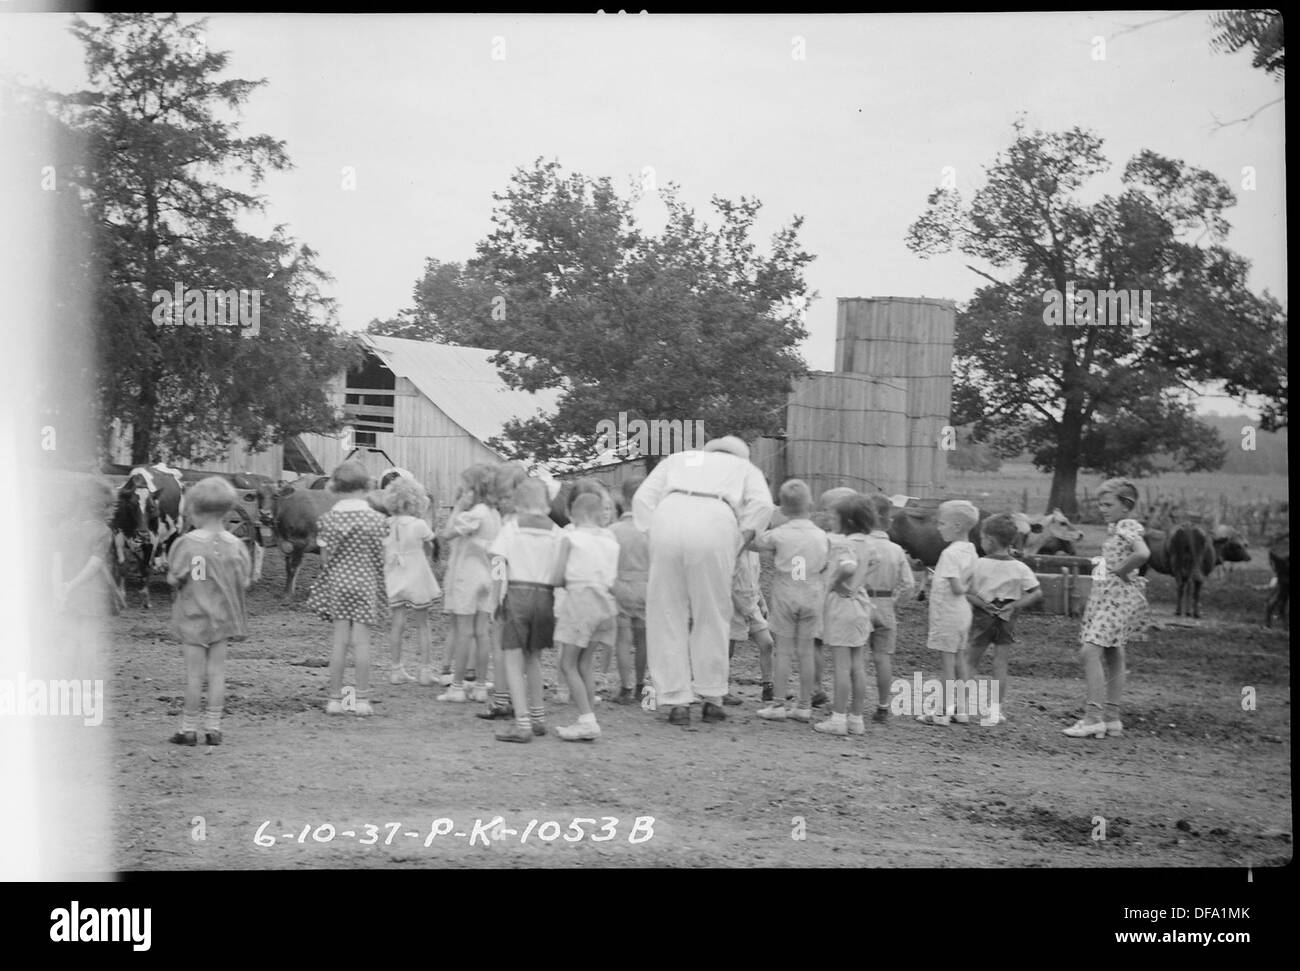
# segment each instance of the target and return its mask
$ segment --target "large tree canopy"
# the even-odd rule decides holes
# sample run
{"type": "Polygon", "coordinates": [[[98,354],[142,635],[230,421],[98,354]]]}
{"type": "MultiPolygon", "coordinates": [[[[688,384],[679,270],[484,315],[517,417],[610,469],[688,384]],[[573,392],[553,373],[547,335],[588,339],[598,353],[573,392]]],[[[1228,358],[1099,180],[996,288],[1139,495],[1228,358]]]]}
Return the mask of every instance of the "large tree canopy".
{"type": "Polygon", "coordinates": [[[500,349],[495,361],[509,384],[528,389],[559,388],[563,391],[557,413],[511,424],[501,445],[508,451],[540,460],[592,458],[597,450],[599,424],[625,413],[628,420],[701,421],[708,435],[732,433],[748,437],[779,430],[792,380],[806,371],[795,347],[806,336],[801,321],[811,299],[802,271],[813,258],[799,247],[800,217],[776,232],[764,253],[751,237],[762,203],[742,197],[739,202],[713,197],[717,225],[705,224],[669,185],[660,194],[668,210],[667,226],[657,236],[644,233],[635,222],[632,199],[620,197],[609,179],[563,173],[558,162],[540,160],[515,172],[505,193],[494,195],[493,229],[464,267],[430,260],[415,290],[415,307],[393,320],[372,323],[371,331],[500,349]]]}
{"type": "Polygon", "coordinates": [[[1286,316],[1270,295],[1256,296],[1246,287],[1247,262],[1222,245],[1229,228],[1225,213],[1236,201],[1224,183],[1209,172],[1143,150],[1125,166],[1122,194],[1087,204],[1078,197],[1090,179],[1108,168],[1097,135],[1077,129],[1062,133],[1029,132],[1018,121],[1012,146],[987,169],[985,183],[966,206],[953,188],[932,193],[927,211],[909,228],[908,246],[923,255],[957,250],[1008,272],[1007,281],[976,270],[989,281],[958,314],[955,347],[954,421],[976,420],[980,433],[1029,445],[1039,467],[1054,474],[1049,504],[1073,512],[1079,469],[1139,475],[1155,470],[1157,459],[1187,470],[1218,468],[1224,448],[1216,433],[1194,418],[1193,387],[1220,384],[1228,395],[1261,394],[1272,402],[1266,417],[1281,425],[1286,421],[1286,316]],[[1099,292],[1150,292],[1150,320],[1140,320],[1140,299],[1123,322],[1117,322],[1109,296],[1101,297],[1112,313],[1106,326],[1094,301],[1099,292]],[[1049,325],[1055,292],[1068,326],[1049,325]]]}
{"type": "Polygon", "coordinates": [[[238,229],[239,216],[263,209],[261,197],[230,184],[240,178],[255,188],[267,171],[290,167],[282,143],[266,135],[242,137],[230,117],[264,81],[221,79],[229,54],[206,49],[203,22],[184,24],[175,15],[111,14],[98,26],[75,17],[72,32],[84,45],[91,89],[58,99],[60,110],[81,141],[79,157],[65,165],[96,225],[91,247],[97,280],[93,310],[100,339],[101,412],[132,427],[132,461],[142,462],[161,457],[199,461],[220,454],[237,435],[256,449],[297,431],[332,429],[335,418],[325,396],[326,380],[352,357],[335,324],[332,303],[320,295],[319,284],[326,279],[309,248],[295,244],[279,226],[270,238],[259,238],[238,229]],[[173,293],[178,285],[184,290],[260,291],[260,330],[247,338],[231,327],[167,325],[155,320],[155,292],[173,293]]]}

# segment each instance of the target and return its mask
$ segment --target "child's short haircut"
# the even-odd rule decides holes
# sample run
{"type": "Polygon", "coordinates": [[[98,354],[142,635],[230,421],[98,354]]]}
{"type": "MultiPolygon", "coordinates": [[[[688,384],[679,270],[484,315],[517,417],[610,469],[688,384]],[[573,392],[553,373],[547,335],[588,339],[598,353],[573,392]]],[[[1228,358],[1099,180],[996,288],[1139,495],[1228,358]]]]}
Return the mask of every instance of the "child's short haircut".
{"type": "Polygon", "coordinates": [[[423,487],[417,483],[403,477],[392,480],[386,489],[385,506],[392,515],[422,516],[428,507],[428,497],[423,487]]]}
{"type": "Polygon", "coordinates": [[[222,477],[210,476],[191,486],[185,493],[185,505],[195,514],[207,516],[222,515],[231,510],[238,500],[238,496],[232,485],[222,477]]]}
{"type": "Polygon", "coordinates": [[[585,492],[572,499],[570,507],[570,519],[576,522],[579,518],[594,521],[599,520],[603,507],[603,500],[599,495],[591,492],[585,492]]]}
{"type": "Polygon", "coordinates": [[[973,504],[965,500],[950,500],[942,503],[939,508],[940,513],[946,512],[963,524],[967,532],[979,522],[979,512],[973,504]]]}
{"type": "Polygon", "coordinates": [[[578,498],[584,495],[595,495],[601,502],[610,497],[607,487],[597,479],[590,477],[585,477],[575,481],[568,500],[568,509],[571,514],[578,498]]]}
{"type": "Polygon", "coordinates": [[[550,506],[549,494],[544,482],[535,478],[526,478],[515,487],[512,499],[515,512],[548,514],[550,506]]]}
{"type": "Polygon", "coordinates": [[[626,513],[632,509],[634,497],[636,492],[645,481],[644,477],[635,477],[624,481],[621,486],[622,501],[620,511],[622,513],[626,513]]]}
{"type": "Polygon", "coordinates": [[[878,492],[867,497],[875,514],[876,528],[887,531],[891,522],[893,511],[893,504],[890,498],[883,493],[878,492]]]}
{"type": "Polygon", "coordinates": [[[820,508],[827,510],[832,510],[838,502],[850,497],[858,494],[854,489],[847,487],[836,487],[823,492],[820,498],[819,503],[820,508]]]}
{"type": "Polygon", "coordinates": [[[336,493],[350,493],[363,492],[369,490],[370,477],[367,471],[360,463],[352,461],[344,461],[335,467],[331,475],[331,486],[336,493]]]}
{"type": "Polygon", "coordinates": [[[1098,497],[1105,494],[1113,495],[1117,499],[1130,511],[1136,506],[1139,496],[1137,488],[1130,480],[1120,477],[1108,479],[1102,483],[1097,492],[1098,497]]]}
{"type": "Polygon", "coordinates": [[[498,510],[504,515],[508,515],[516,511],[514,493],[519,484],[528,478],[527,471],[522,464],[516,461],[507,461],[495,467],[493,475],[492,490],[498,510]]]}
{"type": "Polygon", "coordinates": [[[982,525],[981,529],[985,535],[994,540],[1002,547],[1008,549],[1012,547],[1018,533],[1015,521],[1010,515],[1004,513],[989,517],[982,525]]]}
{"type": "Polygon", "coordinates": [[[805,514],[810,510],[812,502],[811,491],[807,484],[801,479],[790,479],[783,483],[779,490],[778,496],[781,508],[786,515],[805,514]]]}
{"type": "Polygon", "coordinates": [[[864,534],[869,533],[875,528],[876,518],[870,501],[866,496],[857,495],[840,500],[834,508],[840,520],[841,529],[844,534],[860,533],[864,534]]]}

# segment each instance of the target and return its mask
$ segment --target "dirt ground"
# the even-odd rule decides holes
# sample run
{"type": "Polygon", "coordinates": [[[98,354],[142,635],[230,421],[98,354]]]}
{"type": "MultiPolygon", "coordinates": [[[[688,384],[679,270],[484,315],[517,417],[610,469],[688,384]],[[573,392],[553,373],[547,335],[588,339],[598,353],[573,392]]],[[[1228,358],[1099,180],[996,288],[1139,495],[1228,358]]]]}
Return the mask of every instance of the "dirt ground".
{"type": "MultiPolygon", "coordinates": [[[[1206,586],[1202,621],[1174,626],[1171,580],[1156,576],[1151,587],[1155,628],[1130,650],[1124,738],[1074,740],[1060,734],[1082,711],[1083,684],[1076,656],[1077,619],[1029,613],[1019,619],[1003,726],[928,727],[898,716],[855,739],[820,736],[806,725],[760,721],[757,651],[747,646],[732,668],[743,702],[723,724],[669,726],[665,713],[604,704],[596,710],[605,734],[595,743],[566,743],[551,735],[524,746],[497,743],[493,723],[473,717],[481,706],[438,703],[438,688],[388,684],[388,655],[377,649],[373,718],[325,716],[327,668],[328,643],[329,627],[299,604],[281,606],[282,557],[267,551],[265,579],[250,592],[251,637],[230,650],[223,746],[186,748],[166,743],[178,726],[185,678],[180,653],[169,638],[166,594],[156,587],[155,608],[145,612],[133,590],[130,609],[112,621],[105,724],[111,729],[112,867],[118,870],[330,867],[334,868],[599,866],[1028,867],[1261,867],[1282,865],[1292,858],[1289,634],[1261,627],[1267,569],[1257,561],[1206,586]],[[499,815],[504,827],[485,838],[484,829],[499,815]],[[1243,710],[1243,694],[1254,694],[1254,710],[1243,710]]],[[[903,604],[895,677],[938,676],[925,646],[925,604],[903,604]]],[[[550,705],[551,725],[572,722],[573,707],[550,705]]],[[[303,598],[319,562],[309,555],[298,588],[303,598]]],[[[440,652],[447,631],[439,615],[433,637],[440,652]]]]}

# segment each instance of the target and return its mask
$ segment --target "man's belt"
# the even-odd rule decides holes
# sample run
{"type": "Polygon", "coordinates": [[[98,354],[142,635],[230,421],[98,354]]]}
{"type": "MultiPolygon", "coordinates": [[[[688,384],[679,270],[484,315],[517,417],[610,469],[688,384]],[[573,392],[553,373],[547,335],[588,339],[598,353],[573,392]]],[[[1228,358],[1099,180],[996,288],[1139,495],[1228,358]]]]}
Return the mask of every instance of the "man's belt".
{"type": "Polygon", "coordinates": [[[891,598],[895,595],[892,590],[867,589],[867,593],[869,597],[886,597],[891,598]]]}
{"type": "Polygon", "coordinates": [[[739,516],[730,499],[723,495],[715,493],[697,491],[680,489],[671,489],[668,494],[682,494],[695,497],[703,497],[718,500],[724,503],[733,513],[739,521],[739,516]]]}

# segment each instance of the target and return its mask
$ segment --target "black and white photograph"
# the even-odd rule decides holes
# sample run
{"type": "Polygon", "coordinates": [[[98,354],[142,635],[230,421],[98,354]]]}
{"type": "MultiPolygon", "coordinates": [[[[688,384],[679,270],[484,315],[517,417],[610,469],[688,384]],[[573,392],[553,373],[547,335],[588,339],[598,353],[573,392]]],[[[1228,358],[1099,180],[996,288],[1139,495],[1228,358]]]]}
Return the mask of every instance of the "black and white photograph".
{"type": "MultiPolygon", "coordinates": [[[[5,558],[6,638],[0,650],[0,772],[16,783],[0,805],[0,878],[84,881],[197,871],[623,869],[921,870],[1159,872],[1160,895],[1095,894],[1097,941],[1250,942],[1243,900],[1178,894],[1179,872],[1224,872],[1242,892],[1292,863],[1284,18],[1272,10],[687,15],[628,9],[545,14],[82,12],[0,4],[7,474],[0,481],[17,540],[5,558]]],[[[146,940],[139,921],[119,925],[71,900],[48,927],[50,941],[146,940]]]]}

